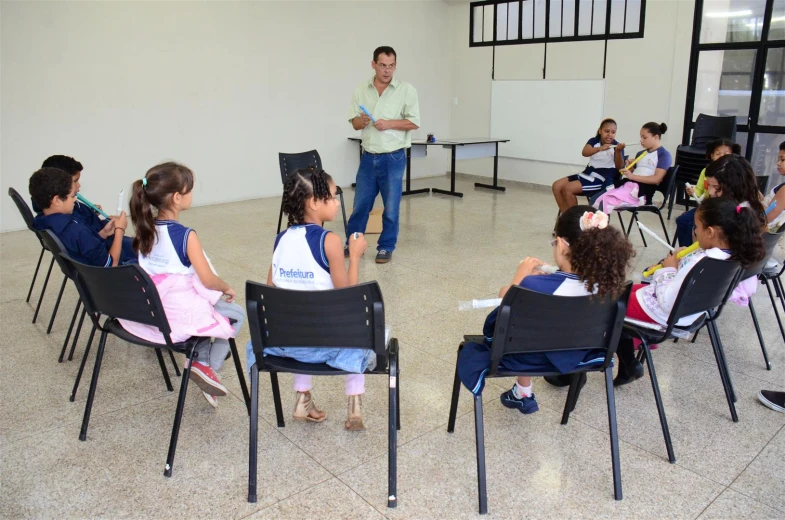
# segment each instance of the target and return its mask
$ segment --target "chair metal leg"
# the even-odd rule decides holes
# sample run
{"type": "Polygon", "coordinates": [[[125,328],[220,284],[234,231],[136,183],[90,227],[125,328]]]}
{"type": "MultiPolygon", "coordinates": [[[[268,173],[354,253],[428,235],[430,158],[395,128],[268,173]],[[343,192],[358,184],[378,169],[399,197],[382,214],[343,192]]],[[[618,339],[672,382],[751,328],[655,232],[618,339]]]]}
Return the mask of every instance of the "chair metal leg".
{"type": "Polygon", "coordinates": [[[81,333],[81,331],[86,314],[86,308],[83,307],[79,322],[75,333],[73,339],[71,347],[69,352],[68,359],[70,361],[72,361],[76,346],[81,333]]]}
{"type": "Polygon", "coordinates": [[[33,318],[32,323],[35,324],[40,308],[49,280],[54,262],[54,256],[53,256],[49,266],[45,280],[40,293],[39,298],[33,318]]]}
{"type": "MultiPolygon", "coordinates": [[[[457,363],[456,364],[453,388],[449,414],[447,432],[450,433],[454,433],[455,421],[456,421],[457,409],[460,393],[460,380],[458,372],[457,363]]],[[[459,356],[461,351],[462,343],[458,350],[459,356]]]]}
{"type": "Polygon", "coordinates": [[[32,280],[30,286],[26,299],[26,302],[29,303],[35,281],[37,277],[45,250],[46,249],[42,248],[32,280]]]}
{"type": "Polygon", "coordinates": [[[785,341],[785,330],[782,323],[777,306],[775,299],[768,281],[764,276],[762,280],[767,289],[775,316],[776,317],[783,340],[785,341]]]}
{"type": "Polygon", "coordinates": [[[237,350],[236,343],[234,338],[230,338],[229,341],[231,352],[236,370],[240,383],[243,396],[247,409],[250,415],[250,397],[239,356],[237,350]]]}
{"type": "Polygon", "coordinates": [[[253,503],[257,503],[257,453],[258,415],[259,372],[257,365],[254,364],[250,369],[251,388],[250,393],[250,417],[249,440],[249,471],[248,494],[248,502],[253,503]]]}
{"type": "Polygon", "coordinates": [[[62,363],[64,358],[68,343],[70,338],[73,331],[74,325],[81,306],[81,299],[79,299],[75,307],[71,322],[68,329],[67,334],[64,340],[58,360],[59,363],[62,363]]]}
{"type": "Polygon", "coordinates": [[[180,377],[181,373],[177,362],[175,358],[174,353],[172,350],[168,350],[170,360],[177,376],[180,377]]]}
{"type": "Polygon", "coordinates": [[[280,395],[280,391],[278,381],[277,372],[270,372],[270,377],[273,395],[274,405],[276,414],[277,424],[278,427],[281,428],[285,427],[285,423],[283,415],[280,395]]]}
{"type": "MultiPolygon", "coordinates": [[[[165,467],[164,476],[171,477],[173,465],[179,433],[182,418],[189,379],[191,369],[195,352],[193,347],[190,353],[188,366],[185,370],[181,382],[181,387],[178,400],[167,459],[165,467]]],[[[155,349],[159,354],[159,359],[162,364],[164,359],[160,355],[160,349],[155,349]]]]}
{"type": "Polygon", "coordinates": [[[715,322],[708,322],[707,327],[718,368],[733,422],[738,422],[738,417],[734,402],[734,393],[732,389],[732,384],[729,378],[728,368],[723,356],[718,333],[715,322]]]}
{"type": "Polygon", "coordinates": [[[722,374],[728,386],[732,402],[737,402],[737,398],[730,374],[727,358],[724,351],[724,348],[716,321],[714,321],[709,325],[707,325],[707,329],[711,326],[714,332],[717,350],[717,352],[721,361],[722,374]]]}
{"type": "Polygon", "coordinates": [[[399,372],[397,350],[396,353],[389,358],[389,383],[388,442],[388,508],[396,508],[397,504],[397,432],[399,428],[398,399],[398,394],[399,372]]]}
{"type": "MultiPolygon", "coordinates": [[[[644,245],[644,247],[648,247],[647,242],[645,236],[643,232],[640,228],[638,228],[639,232],[640,235],[644,245]]],[[[634,212],[633,215],[635,223],[638,223],[639,221],[637,212],[634,212]]],[[[633,223],[631,219],[630,225],[629,227],[631,228],[633,223]]],[[[627,235],[629,235],[630,229],[628,229],[628,231],[627,235]]]]}
{"type": "Polygon", "coordinates": [[[616,211],[617,216],[620,223],[620,227],[623,233],[625,233],[625,235],[628,239],[628,234],[626,231],[626,227],[623,221],[620,211],[616,211]]]}
{"type": "Polygon", "coordinates": [[[717,325],[715,321],[714,326],[715,335],[717,343],[717,349],[723,364],[723,369],[725,373],[725,378],[728,383],[728,387],[730,391],[732,401],[735,403],[738,401],[730,373],[727,358],[724,351],[724,346],[717,325]]]}
{"type": "Polygon", "coordinates": [[[284,212],[284,201],[283,196],[282,196],[278,222],[277,229],[277,234],[280,233],[281,229],[283,212],[284,212]]]}
{"type": "Polygon", "coordinates": [[[676,460],[673,448],[671,438],[660,391],[658,384],[649,346],[644,340],[639,347],[643,349],[656,403],[660,420],[669,461],[674,464],[676,460]]]}
{"type": "Polygon", "coordinates": [[[622,483],[620,465],[620,458],[617,426],[612,366],[605,369],[606,396],[608,411],[609,428],[611,447],[612,464],[614,488],[614,496],[616,500],[622,500],[622,483]]]}
{"type": "Polygon", "coordinates": [[[66,283],[68,279],[65,275],[54,307],[50,319],[47,329],[47,334],[50,333],[53,326],[53,323],[57,314],[66,283]]]}
{"type": "Polygon", "coordinates": [[[571,374],[571,381],[561,421],[562,426],[568,424],[569,415],[574,409],[577,399],[578,382],[580,377],[580,373],[571,374]]]}
{"type": "Polygon", "coordinates": [[[95,395],[96,391],[99,374],[106,343],[107,332],[102,331],[100,339],[89,391],[79,438],[80,441],[86,441],[86,435],[95,395]]]}
{"type": "Polygon", "coordinates": [[[691,341],[691,343],[695,343],[699,334],[702,329],[702,327],[695,331],[694,335],[691,341]]]}
{"type": "Polygon", "coordinates": [[[670,243],[670,238],[661,212],[657,210],[657,214],[661,223],[662,229],[664,233],[666,242],[670,243]]]}
{"type": "Polygon", "coordinates": [[[339,195],[341,208],[343,219],[345,234],[348,240],[348,223],[346,215],[345,207],[344,202],[343,192],[342,191],[339,195]]]}
{"type": "Polygon", "coordinates": [[[69,397],[70,402],[74,402],[76,393],[78,389],[83,372],[88,356],[95,334],[96,330],[95,326],[93,326],[89,337],[87,345],[83,354],[83,356],[75,381],[70,398],[69,397]]]}
{"type": "Polygon", "coordinates": [[[476,442],[477,466],[478,486],[479,514],[487,514],[487,500],[486,477],[484,439],[484,431],[483,418],[482,399],[482,395],[474,395],[475,426],[476,442]]]}
{"type": "Polygon", "coordinates": [[[767,370],[771,370],[771,364],[768,357],[767,351],[754,307],[752,299],[750,297],[749,302],[749,308],[753,321],[754,325],[766,366],[767,370]]]}
{"type": "Polygon", "coordinates": [[[780,302],[783,306],[783,310],[785,310],[785,289],[779,276],[775,276],[772,280],[776,287],[778,287],[780,298],[780,302]]]}
{"type": "Polygon", "coordinates": [[[159,348],[154,348],[165,382],[168,391],[173,391],[173,389],[169,375],[164,362],[163,356],[159,348]]]}
{"type": "Polygon", "coordinates": [[[401,384],[400,367],[397,354],[396,353],[397,377],[397,381],[395,394],[396,402],[396,430],[399,431],[401,430],[400,412],[400,388],[401,384]]]}

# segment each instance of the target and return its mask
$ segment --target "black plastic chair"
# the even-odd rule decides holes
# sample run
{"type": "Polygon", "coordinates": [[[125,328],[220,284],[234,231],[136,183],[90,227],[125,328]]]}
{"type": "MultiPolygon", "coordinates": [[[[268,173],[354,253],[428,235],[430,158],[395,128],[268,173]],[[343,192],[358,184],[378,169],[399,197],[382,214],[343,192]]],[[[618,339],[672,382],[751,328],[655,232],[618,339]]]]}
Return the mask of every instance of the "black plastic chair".
{"type": "MultiPolygon", "coordinates": [[[[42,248],[26,299],[26,303],[30,301],[31,294],[38,274],[44,253],[47,249],[34,225],[33,216],[32,212],[26,202],[15,189],[9,188],[8,193],[14,202],[23,218],[28,229],[35,234],[42,248]]],[[[50,262],[46,277],[43,285],[41,291],[32,322],[35,323],[40,309],[41,304],[55,260],[53,256],[50,262]]],[[[54,311],[52,318],[54,320],[54,311]]]]}
{"type": "MultiPolygon", "coordinates": [[[[46,248],[53,254],[54,258],[64,275],[64,282],[69,279],[74,281],[76,277],[76,272],[71,264],[63,260],[62,255],[67,253],[62,243],[59,239],[52,231],[47,229],[39,232],[42,241],[46,248]]],[[[93,325],[77,376],[69,401],[73,402],[75,397],[84,368],[85,364],[95,333],[95,328],[93,325]]],[[[82,305],[82,300],[80,295],[77,302],[72,319],[57,362],[63,362],[64,357],[68,342],[73,330],[77,315],[79,310],[82,305]]],[[[83,308],[68,356],[68,361],[72,360],[87,310],[83,308]]],[[[172,351],[168,352],[177,377],[181,375],[180,371],[172,351]]]]}
{"type": "MultiPolygon", "coordinates": [[[[736,132],[736,116],[712,116],[704,114],[699,114],[695,123],[690,144],[678,146],[676,152],[676,164],[681,166],[678,181],[680,186],[687,182],[695,184],[699,177],[700,172],[708,165],[709,160],[706,156],[706,147],[709,142],[719,139],[725,138],[735,142],[736,132]]],[[[690,199],[682,189],[677,192],[677,202],[686,206],[690,206],[690,199]]],[[[670,211],[668,218],[670,220],[670,211]]]]}
{"type": "Polygon", "coordinates": [[[701,113],[696,119],[691,140],[690,147],[697,147],[701,149],[701,153],[705,153],[706,146],[709,142],[725,138],[735,142],[736,132],[736,116],[714,116],[701,113]]]}
{"type": "MultiPolygon", "coordinates": [[[[63,259],[76,274],[75,283],[93,325],[101,334],[79,439],[85,441],[107,337],[110,333],[128,343],[154,349],[168,390],[173,390],[160,349],[184,353],[190,361],[183,374],[164,474],[167,478],[171,476],[173,464],[192,363],[195,357],[195,348],[199,342],[210,341],[210,338],[193,337],[184,342],[172,343],[170,336],[171,330],[156,288],[147,273],[137,265],[130,265],[108,268],[89,266],[74,261],[64,254],[63,259]],[[118,318],[157,327],[164,336],[165,344],[150,342],[131,334],[120,325],[118,318]],[[102,326],[99,320],[101,315],[107,316],[102,326]]],[[[234,340],[229,339],[230,348],[247,407],[249,401],[247,387],[234,340]]]]}
{"type": "MultiPolygon", "coordinates": [[[[75,274],[70,265],[63,261],[60,255],[67,254],[65,248],[60,240],[51,230],[46,229],[39,232],[39,235],[45,247],[50,251],[61,270],[64,275],[63,285],[61,286],[60,297],[67,280],[74,280],[75,274]]],[[[68,342],[71,336],[76,319],[82,304],[81,298],[78,298],[74,311],[58,360],[58,362],[63,362],[64,357],[68,342]]],[[[69,355],[68,360],[72,360],[74,352],[81,330],[86,313],[86,308],[81,314],[76,332],[74,335],[73,342],[69,355]]],[[[60,300],[58,296],[58,305],[60,300]]]]}
{"type": "Polygon", "coordinates": [[[697,203],[689,197],[684,189],[685,182],[696,185],[700,177],[700,173],[708,166],[709,162],[704,149],[700,154],[687,152],[685,147],[680,146],[677,150],[674,164],[679,166],[679,170],[676,181],[679,188],[676,193],[676,203],[685,205],[685,211],[691,206],[697,205],[697,203]]]}
{"type": "MultiPolygon", "coordinates": [[[[765,264],[758,277],[759,281],[766,286],[767,290],[783,340],[785,341],[785,330],[779,312],[777,308],[775,294],[780,300],[785,311],[785,289],[780,278],[785,270],[785,263],[765,268],[765,264]],[[774,286],[774,293],[773,293],[770,286],[774,286]]],[[[785,229],[785,224],[776,232],[779,237],[785,229]]]]}
{"type": "MultiPolygon", "coordinates": [[[[763,237],[766,254],[763,260],[745,270],[741,275],[740,280],[745,280],[751,277],[755,277],[760,278],[768,260],[771,258],[775,247],[785,231],[785,227],[776,233],[764,233],[763,237]]],[[[754,307],[752,298],[750,298],[748,304],[755,328],[759,341],[767,370],[771,370],[772,366],[769,360],[765,344],[754,307]]],[[[780,325],[784,341],[785,339],[785,332],[782,332],[782,326],[774,299],[769,288],[769,293],[771,297],[774,311],[780,325]]]]}
{"type": "MultiPolygon", "coordinates": [[[[495,328],[489,370],[485,377],[537,376],[562,375],[558,372],[524,373],[499,368],[499,363],[504,355],[513,354],[598,349],[604,351],[605,359],[601,364],[581,366],[572,373],[572,381],[564,409],[561,424],[567,424],[570,413],[574,410],[579,394],[579,382],[581,375],[587,372],[604,372],[605,376],[615,500],[622,500],[622,488],[612,368],[613,357],[618,345],[631,287],[629,283],[620,298],[600,301],[595,297],[569,297],[548,295],[512,286],[502,300],[495,328]],[[571,323],[569,327],[563,326],[567,322],[571,323]]],[[[479,514],[487,514],[487,502],[482,397],[474,394],[479,506],[479,514]]],[[[456,369],[447,432],[454,432],[461,383],[456,369]]],[[[466,336],[465,341],[483,341],[473,336],[466,336]]],[[[458,357],[464,345],[463,341],[458,348],[458,357]]]]}
{"type": "Polygon", "coordinates": [[[716,323],[726,302],[739,281],[742,270],[740,265],[735,262],[704,257],[686,275],[669,316],[667,326],[648,324],[638,321],[625,320],[624,329],[624,336],[638,338],[641,342],[637,359],[647,365],[662,428],[669,461],[675,463],[675,457],[663,404],[649,345],[658,344],[675,337],[672,333],[674,329],[693,333],[705,325],[708,330],[711,343],[733,421],[739,422],[735,406],[736,397],[732,385],[722,344],[716,323]],[[693,323],[687,326],[675,326],[681,318],[701,313],[693,323]]]}
{"type": "MultiPolygon", "coordinates": [[[[322,165],[319,154],[315,149],[311,151],[293,154],[279,153],[279,161],[282,183],[285,185],[288,175],[300,169],[304,169],[310,167],[321,169],[322,165]]],[[[343,218],[345,234],[348,238],[348,224],[345,209],[343,192],[340,186],[336,186],[336,193],[340,200],[342,214],[343,218]]],[[[281,232],[283,212],[283,195],[282,198],[277,229],[277,233],[281,232]]]]}
{"type": "Polygon", "coordinates": [[[398,340],[392,337],[385,345],[384,303],[378,282],[370,282],[347,288],[322,291],[296,291],[278,288],[248,281],[246,285],[246,303],[251,337],[256,363],[249,368],[251,381],[249,453],[249,487],[248,502],[257,502],[257,437],[259,372],[268,372],[270,376],[278,428],[285,428],[277,373],[308,374],[322,376],[345,375],[349,373],[323,364],[303,363],[290,358],[271,356],[264,357],[264,350],[271,347],[356,348],[373,350],[376,354],[376,367],[365,375],[387,375],[389,380],[388,469],[388,507],[395,508],[397,504],[397,432],[400,428],[400,406],[399,402],[400,384],[398,340]]]}
{"type": "MultiPolygon", "coordinates": [[[[638,214],[644,212],[655,213],[659,218],[665,236],[665,240],[670,243],[670,239],[668,233],[661,211],[667,203],[669,206],[669,216],[674,202],[675,186],[675,180],[680,166],[671,166],[663,179],[657,187],[655,192],[663,193],[664,198],[663,203],[659,207],[653,204],[653,200],[648,200],[645,205],[634,207],[618,207],[614,209],[618,216],[621,227],[627,237],[629,237],[633,223],[638,221],[638,214]],[[626,229],[621,214],[623,212],[628,212],[632,213],[632,217],[626,229]]],[[[643,232],[639,228],[639,232],[645,247],[647,247],[646,239],[643,232]]]]}

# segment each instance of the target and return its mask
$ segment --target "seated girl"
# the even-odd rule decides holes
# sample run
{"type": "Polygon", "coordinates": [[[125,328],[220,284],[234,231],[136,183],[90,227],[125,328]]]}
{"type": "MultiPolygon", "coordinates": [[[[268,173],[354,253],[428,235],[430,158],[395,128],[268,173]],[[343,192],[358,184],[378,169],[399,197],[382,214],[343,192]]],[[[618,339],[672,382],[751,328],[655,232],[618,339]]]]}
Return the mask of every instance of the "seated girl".
{"type": "MultiPolygon", "coordinates": [[[[740,145],[727,139],[718,139],[707,144],[706,155],[710,162],[713,162],[724,156],[734,154],[738,155],[742,152],[740,145]]],[[[676,234],[678,240],[678,244],[683,247],[687,247],[693,243],[692,230],[696,208],[692,208],[676,218],[677,229],[676,234]]],[[[685,191],[689,197],[696,197],[699,201],[708,195],[705,175],[707,168],[704,168],[701,172],[695,186],[688,186],[685,191]]]]}
{"type": "MultiPolygon", "coordinates": [[[[654,273],[651,284],[638,284],[633,286],[627,309],[627,317],[665,326],[687,274],[704,257],[735,261],[745,268],[761,260],[765,254],[761,231],[761,215],[747,205],[727,197],[712,197],[701,202],[695,214],[695,234],[701,248],[679,260],[673,252],[662,261],[662,267],[654,273]]],[[[643,376],[643,366],[635,358],[633,341],[631,337],[623,335],[618,348],[619,368],[613,385],[619,386],[629,383],[643,376]]],[[[698,313],[681,319],[676,325],[686,327],[694,323],[702,314],[698,313]]],[[[722,162],[725,158],[711,165],[722,162]]]]}
{"type": "Polygon", "coordinates": [[[614,184],[619,176],[619,171],[624,165],[623,151],[625,147],[624,143],[618,143],[615,139],[617,128],[616,122],[610,118],[606,118],[601,123],[596,135],[588,140],[582,151],[582,155],[589,158],[589,163],[583,172],[560,179],[553,183],[552,190],[560,212],[563,212],[577,204],[577,196],[583,194],[591,196],[614,184]]]}
{"type": "MultiPolygon", "coordinates": [[[[520,263],[510,285],[502,287],[499,295],[502,299],[512,285],[518,285],[541,293],[572,297],[594,294],[601,298],[616,298],[624,288],[627,270],[635,250],[620,231],[608,225],[608,216],[601,212],[596,212],[589,206],[574,206],[563,213],[557,221],[551,242],[554,258],[558,271],[552,274],[545,274],[538,269],[544,262],[529,256],[520,263]]],[[[605,352],[593,349],[575,351],[513,354],[502,357],[499,368],[522,372],[559,372],[563,374],[571,372],[581,365],[604,362],[605,352]]],[[[485,338],[484,344],[466,343],[459,356],[457,368],[460,379],[469,390],[476,395],[482,392],[490,363],[491,349],[498,311],[498,307],[487,317],[483,330],[485,338]]],[[[502,406],[519,410],[523,414],[535,413],[539,409],[532,390],[531,377],[518,377],[513,387],[501,395],[502,406]]]]}

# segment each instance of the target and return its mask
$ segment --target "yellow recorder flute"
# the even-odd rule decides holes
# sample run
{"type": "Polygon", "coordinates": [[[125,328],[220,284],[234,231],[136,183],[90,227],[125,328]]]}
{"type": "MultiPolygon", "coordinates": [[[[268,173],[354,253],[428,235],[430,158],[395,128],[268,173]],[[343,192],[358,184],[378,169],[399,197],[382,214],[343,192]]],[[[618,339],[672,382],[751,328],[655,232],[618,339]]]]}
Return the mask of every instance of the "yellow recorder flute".
{"type": "MultiPolygon", "coordinates": [[[[676,254],[676,258],[680,259],[689,254],[701,248],[699,242],[694,242],[692,245],[680,251],[676,254]]],[[[651,267],[643,272],[643,276],[647,277],[651,275],[656,271],[661,268],[662,268],[662,264],[658,264],[651,267]]]]}
{"type": "Polygon", "coordinates": [[[642,153],[634,160],[628,165],[624,168],[620,170],[621,172],[628,171],[629,173],[630,168],[632,168],[637,162],[648,154],[648,151],[645,151],[642,153]]]}

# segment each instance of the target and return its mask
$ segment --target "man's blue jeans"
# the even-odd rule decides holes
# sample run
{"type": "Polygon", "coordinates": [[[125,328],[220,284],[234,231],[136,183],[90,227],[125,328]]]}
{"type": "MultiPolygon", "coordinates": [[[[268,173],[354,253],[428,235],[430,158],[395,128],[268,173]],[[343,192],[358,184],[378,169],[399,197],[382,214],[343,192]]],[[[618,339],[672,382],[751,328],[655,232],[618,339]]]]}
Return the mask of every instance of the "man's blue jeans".
{"type": "Polygon", "coordinates": [[[404,148],[394,152],[383,154],[363,153],[357,173],[354,206],[348,225],[349,236],[355,232],[364,233],[377,194],[381,193],[384,206],[383,218],[383,228],[377,244],[377,250],[394,251],[397,241],[399,229],[399,212],[402,195],[402,182],[406,164],[406,152],[404,148]]]}

